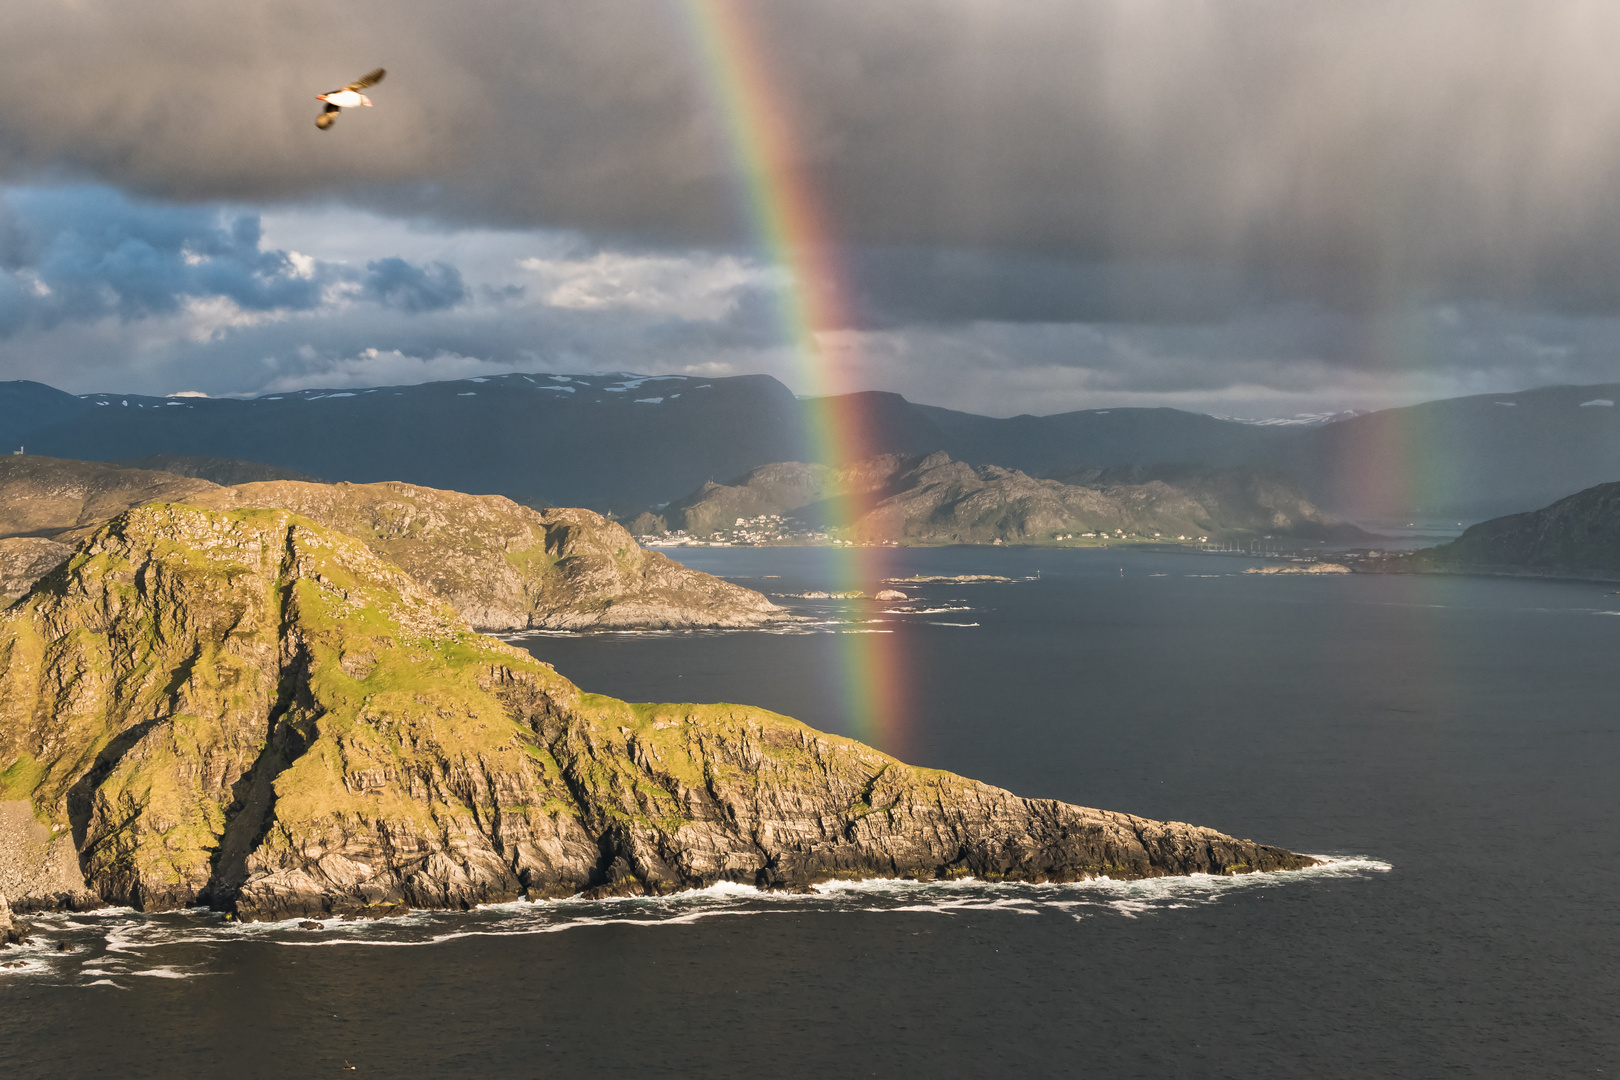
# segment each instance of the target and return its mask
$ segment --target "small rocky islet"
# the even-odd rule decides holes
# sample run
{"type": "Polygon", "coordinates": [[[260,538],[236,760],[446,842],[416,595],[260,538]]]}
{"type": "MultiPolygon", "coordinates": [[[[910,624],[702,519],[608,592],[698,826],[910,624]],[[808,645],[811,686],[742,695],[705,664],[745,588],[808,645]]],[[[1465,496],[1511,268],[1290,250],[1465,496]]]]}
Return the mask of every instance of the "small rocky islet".
{"type": "Polygon", "coordinates": [[[247,920],[392,915],[412,908],[457,909],[518,898],[659,895],[726,882],[800,891],[820,882],[874,878],[1066,881],[1303,869],[1316,860],[1209,829],[1023,797],[949,773],[909,766],[871,748],[760,709],[728,704],[633,704],[584,692],[527,653],[475,631],[453,605],[365,541],[285,508],[209,508],[170,503],[133,507],[94,531],[0,618],[0,885],[18,912],[116,903],[154,912],[204,904],[247,920]]]}

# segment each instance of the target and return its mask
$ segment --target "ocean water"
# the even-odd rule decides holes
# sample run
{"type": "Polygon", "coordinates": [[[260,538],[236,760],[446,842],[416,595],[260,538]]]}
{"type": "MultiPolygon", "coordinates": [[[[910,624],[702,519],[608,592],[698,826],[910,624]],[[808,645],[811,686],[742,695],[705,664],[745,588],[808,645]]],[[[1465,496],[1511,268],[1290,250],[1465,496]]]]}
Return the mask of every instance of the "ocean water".
{"type": "MultiPolygon", "coordinates": [[[[1272,1077],[1609,1076],[1620,1068],[1620,707],[1620,599],[1610,586],[1496,579],[1243,576],[1244,559],[1104,551],[957,548],[885,552],[889,576],[1001,574],[1013,582],[911,585],[907,603],[787,599],[817,621],[800,632],[536,636],[520,642],[586,688],[638,700],[745,701],[865,738],[913,763],[950,769],[1027,794],[1209,825],[1331,859],[1323,869],[1262,877],[1047,886],[875,882],[786,898],[727,887],[658,900],[538,903],[304,930],[288,925],[229,927],[210,917],[111,911],[46,919],[50,941],[72,951],[7,950],[0,973],[0,1077],[234,1075],[517,1076],[927,1076],[1272,1077]],[[836,658],[852,632],[889,634],[905,677],[907,714],[882,733],[845,730],[836,658]]],[[[686,562],[771,593],[802,593],[832,586],[824,550],[699,549],[675,552],[686,562]]]]}

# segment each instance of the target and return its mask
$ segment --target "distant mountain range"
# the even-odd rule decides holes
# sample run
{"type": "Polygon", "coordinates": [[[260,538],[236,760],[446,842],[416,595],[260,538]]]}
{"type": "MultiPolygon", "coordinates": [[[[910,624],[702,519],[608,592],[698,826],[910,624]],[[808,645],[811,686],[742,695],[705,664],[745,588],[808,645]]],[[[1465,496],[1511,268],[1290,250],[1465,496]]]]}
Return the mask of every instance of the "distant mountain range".
{"type": "Polygon", "coordinates": [[[476,494],[502,494],[525,503],[624,510],[674,498],[713,476],[730,477],[764,462],[803,456],[801,406],[785,386],[766,376],[746,376],[712,380],[675,377],[510,375],[493,378],[352,390],[305,390],[244,400],[104,394],[73,396],[35,382],[0,382],[0,443],[32,454],[85,460],[126,461],[160,455],[219,458],[261,463],[326,480],[362,482],[397,480],[476,494]]]}
{"type": "MultiPolygon", "coordinates": [[[[709,481],[725,484],[769,463],[812,460],[804,403],[770,376],[701,377],[618,375],[511,375],[409,386],[289,392],[245,400],[103,394],[73,395],[33,382],[0,383],[0,441],[32,453],[109,462],[172,455],[251,461],[333,481],[399,480],[474,493],[496,493],[536,505],[586,506],[627,516],[683,496],[709,481]]],[[[885,454],[922,455],[942,451],[958,462],[1016,470],[1036,478],[1122,466],[1248,466],[1292,478],[1315,505],[1348,518],[1444,517],[1473,521],[1545,505],[1572,492],[1620,478],[1620,383],[1451,399],[1343,418],[1299,417],[1288,423],[1241,421],[1165,408],[1087,410],[1040,417],[995,418],[909,402],[895,393],[850,394],[840,406],[859,415],[860,442],[844,449],[850,461],[885,454]]]]}

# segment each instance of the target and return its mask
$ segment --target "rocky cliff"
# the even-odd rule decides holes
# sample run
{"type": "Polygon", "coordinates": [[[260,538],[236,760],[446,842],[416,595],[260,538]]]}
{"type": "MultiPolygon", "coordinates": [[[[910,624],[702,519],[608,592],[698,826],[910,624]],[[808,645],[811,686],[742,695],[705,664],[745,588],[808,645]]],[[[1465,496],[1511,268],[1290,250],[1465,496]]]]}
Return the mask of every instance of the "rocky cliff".
{"type": "Polygon", "coordinates": [[[525,653],[471,631],[449,606],[361,541],[282,509],[213,511],[173,505],[135,508],[102,528],[21,601],[0,615],[0,799],[26,800],[37,827],[70,838],[88,887],[103,899],[154,911],[205,902],[251,919],[457,907],[518,897],[660,893],[726,881],[799,889],[818,881],[879,876],[1048,880],[1276,870],[1311,865],[1311,859],[1205,829],[1019,797],[951,774],[909,767],[869,748],[760,710],[728,705],[633,705],[584,693],[525,653]]]}
{"type": "Polygon", "coordinates": [[[1173,537],[1274,535],[1311,539],[1355,540],[1369,535],[1318,510],[1288,481],[1246,469],[1179,467],[1070,470],[1058,478],[1038,478],[994,465],[972,466],[939,453],[920,457],[881,455],[842,469],[792,462],[761,467],[726,485],[712,483],[637,522],[643,528],[675,528],[700,536],[761,515],[792,516],[808,530],[853,523],[848,538],[870,542],[931,543],[1039,543],[1091,533],[1173,537]]]}
{"type": "MultiPolygon", "coordinates": [[[[642,549],[624,528],[590,511],[559,508],[538,512],[496,495],[475,496],[400,483],[350,484],[280,481],[221,486],[203,479],[97,463],[19,456],[0,457],[0,595],[14,599],[69,554],[70,544],[129,508],[157,500],[216,508],[285,507],[357,537],[428,585],[478,627],[491,630],[616,628],[747,627],[787,620],[788,616],[763,596],[642,549]]],[[[252,463],[204,462],[215,475],[252,475],[252,463]]]]}

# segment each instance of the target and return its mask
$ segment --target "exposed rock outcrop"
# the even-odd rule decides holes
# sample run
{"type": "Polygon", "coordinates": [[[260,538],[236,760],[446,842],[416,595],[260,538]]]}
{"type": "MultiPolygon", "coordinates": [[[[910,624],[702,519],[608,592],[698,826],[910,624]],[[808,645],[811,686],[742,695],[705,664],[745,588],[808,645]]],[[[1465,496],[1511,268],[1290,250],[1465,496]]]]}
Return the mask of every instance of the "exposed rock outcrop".
{"type": "Polygon", "coordinates": [[[28,591],[36,581],[65,560],[72,552],[72,545],[41,537],[0,537],[0,605],[14,600],[28,591]]]}
{"type": "Polygon", "coordinates": [[[30,929],[26,924],[14,918],[4,893],[0,893],[0,949],[23,943],[28,940],[30,929]]]}
{"type": "Polygon", "coordinates": [[[1212,831],[1021,797],[950,774],[910,767],[872,749],[761,710],[729,705],[633,705],[584,693],[524,652],[472,632],[450,607],[362,542],[284,510],[207,511],[178,505],[133,509],[95,533],[68,562],[0,617],[0,798],[27,800],[43,826],[71,836],[89,885],[104,900],[155,910],[206,902],[252,919],[458,907],[517,897],[658,893],[728,881],[797,889],[819,881],[880,876],[1049,880],[1304,868],[1311,859],[1212,831]]]}
{"type": "MultiPolygon", "coordinates": [[[[17,900],[16,909],[23,912],[44,909],[88,910],[103,905],[103,901],[87,887],[80,869],[78,853],[70,831],[59,824],[54,830],[37,819],[33,805],[25,798],[7,798],[0,802],[0,893],[17,900]]],[[[5,783],[6,774],[0,773],[0,784],[5,783]]]]}

